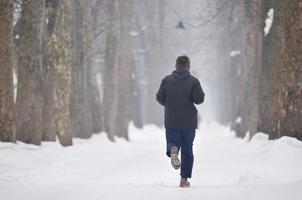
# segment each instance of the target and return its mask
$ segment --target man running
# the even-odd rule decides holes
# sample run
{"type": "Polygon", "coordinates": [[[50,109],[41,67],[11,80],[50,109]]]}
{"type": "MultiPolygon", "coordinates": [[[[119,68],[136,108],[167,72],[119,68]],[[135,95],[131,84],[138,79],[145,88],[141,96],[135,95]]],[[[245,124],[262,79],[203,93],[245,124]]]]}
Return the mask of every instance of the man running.
{"type": "Polygon", "coordinates": [[[181,168],[181,172],[180,187],[189,187],[190,185],[187,179],[191,177],[194,158],[192,148],[195,135],[195,129],[197,129],[198,119],[198,112],[194,104],[200,104],[204,102],[204,97],[205,95],[201,87],[199,80],[190,74],[189,70],[190,68],[190,59],[186,56],[179,56],[176,61],[176,70],[172,72],[172,74],[165,77],[162,81],[156,97],[158,102],[165,107],[165,124],[166,134],[167,150],[166,152],[167,156],[171,158],[171,163],[174,168],[177,169],[181,168]],[[179,151],[181,151],[181,162],[178,158],[179,151]]]}

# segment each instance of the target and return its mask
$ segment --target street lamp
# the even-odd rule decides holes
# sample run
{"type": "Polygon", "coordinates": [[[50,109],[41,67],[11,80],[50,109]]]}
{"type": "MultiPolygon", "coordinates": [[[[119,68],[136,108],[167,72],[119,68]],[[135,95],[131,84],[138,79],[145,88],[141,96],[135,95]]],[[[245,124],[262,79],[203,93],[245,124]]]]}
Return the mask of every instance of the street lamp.
{"type": "Polygon", "coordinates": [[[176,28],[179,29],[185,29],[185,27],[183,21],[178,21],[176,28]]]}

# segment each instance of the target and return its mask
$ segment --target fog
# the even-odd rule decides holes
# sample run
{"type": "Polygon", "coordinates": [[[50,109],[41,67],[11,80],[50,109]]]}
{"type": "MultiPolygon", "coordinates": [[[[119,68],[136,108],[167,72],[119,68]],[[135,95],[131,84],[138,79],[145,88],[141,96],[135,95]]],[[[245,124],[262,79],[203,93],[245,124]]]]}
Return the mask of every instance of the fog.
{"type": "MultiPolygon", "coordinates": [[[[152,199],[233,199],[285,199],[302,200],[302,173],[301,169],[302,143],[302,0],[0,0],[0,199],[61,199],[65,200],[88,199],[129,199],[133,200],[152,199]],[[176,69],[176,59],[184,54],[190,58],[190,74],[198,79],[205,94],[205,101],[197,80],[191,77],[186,80],[190,88],[185,104],[190,106],[177,107],[176,115],[166,112],[168,102],[156,97],[163,79],[176,69]],[[197,124],[182,113],[184,107],[196,114],[193,102],[198,109],[198,127],[168,128],[164,126],[164,117],[178,117],[183,120],[174,120],[180,123],[184,121],[197,124]],[[190,187],[189,178],[192,187],[183,190],[178,187],[190,187]]],[[[162,87],[166,93],[168,88],[162,87]]]]}
{"type": "Polygon", "coordinates": [[[2,60],[6,67],[3,71],[3,101],[6,109],[3,113],[3,123],[8,125],[2,140],[7,141],[19,140],[28,143],[39,144],[43,141],[55,141],[57,136],[62,145],[72,145],[72,137],[89,138],[95,133],[105,132],[110,140],[114,141],[116,136],[129,140],[128,126],[131,121],[139,128],[151,123],[163,128],[164,109],[156,102],[155,97],[162,79],[174,70],[176,58],[181,55],[187,55],[191,61],[190,73],[199,79],[206,95],[204,104],[198,106],[200,122],[213,121],[230,126],[237,136],[244,137],[248,132],[251,136],[259,132],[266,132],[272,140],[287,135],[301,139],[301,99],[300,34],[299,1],[285,1],[199,0],[181,1],[153,0],[85,0],[45,1],[9,0],[3,7],[5,20],[1,29],[3,49],[2,60]]]}

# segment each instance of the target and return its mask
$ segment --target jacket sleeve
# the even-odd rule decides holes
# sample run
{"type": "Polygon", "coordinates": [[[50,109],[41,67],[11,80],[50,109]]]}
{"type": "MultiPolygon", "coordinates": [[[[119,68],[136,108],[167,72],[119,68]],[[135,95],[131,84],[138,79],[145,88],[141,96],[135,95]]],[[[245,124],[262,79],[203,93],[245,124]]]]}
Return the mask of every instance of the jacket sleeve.
{"type": "Polygon", "coordinates": [[[165,79],[163,79],[160,85],[160,87],[156,95],[156,99],[160,104],[164,106],[165,104],[166,96],[166,92],[164,87],[165,85],[165,79]]]}
{"type": "Polygon", "coordinates": [[[196,81],[193,87],[192,94],[192,99],[195,104],[200,104],[204,102],[204,99],[205,95],[201,87],[199,80],[196,80],[196,81]]]}

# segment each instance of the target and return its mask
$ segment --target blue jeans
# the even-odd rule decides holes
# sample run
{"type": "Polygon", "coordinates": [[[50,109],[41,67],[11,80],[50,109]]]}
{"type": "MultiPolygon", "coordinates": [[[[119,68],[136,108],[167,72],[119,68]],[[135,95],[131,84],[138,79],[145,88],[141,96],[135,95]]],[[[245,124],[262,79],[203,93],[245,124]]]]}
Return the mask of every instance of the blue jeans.
{"type": "Polygon", "coordinates": [[[193,147],[193,143],[195,136],[195,129],[189,128],[181,128],[183,129],[175,128],[169,128],[167,129],[166,130],[166,135],[167,149],[166,153],[169,158],[170,156],[170,150],[172,146],[176,146],[181,152],[181,174],[180,174],[182,178],[191,178],[194,159],[192,145],[193,147]]]}

